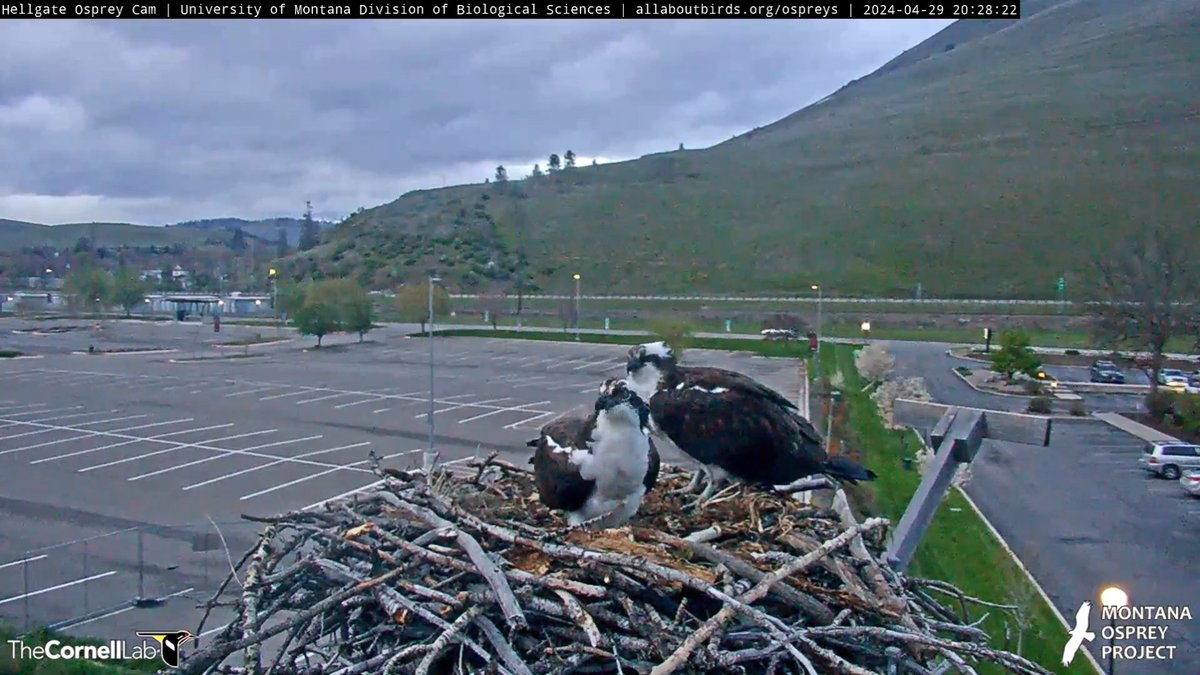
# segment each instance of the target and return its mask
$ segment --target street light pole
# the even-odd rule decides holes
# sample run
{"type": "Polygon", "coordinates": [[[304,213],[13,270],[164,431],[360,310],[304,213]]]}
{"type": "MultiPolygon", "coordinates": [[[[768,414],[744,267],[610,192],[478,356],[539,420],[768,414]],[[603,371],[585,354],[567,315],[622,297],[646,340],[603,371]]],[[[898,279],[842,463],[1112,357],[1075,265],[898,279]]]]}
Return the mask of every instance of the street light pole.
{"type": "Polygon", "coordinates": [[[817,338],[817,344],[814,356],[814,372],[818,383],[820,379],[820,356],[822,321],[822,308],[823,290],[820,285],[812,284],[811,289],[817,291],[818,295],[817,318],[817,324],[816,328],[817,338]]]}
{"type": "Polygon", "coordinates": [[[575,340],[580,341],[580,322],[581,318],[580,311],[580,288],[581,276],[579,273],[575,273],[573,277],[575,281],[575,340]]]}
{"type": "Polygon", "coordinates": [[[440,282],[440,279],[431,274],[428,279],[428,323],[429,329],[427,335],[429,342],[429,402],[428,425],[428,445],[426,451],[423,455],[423,470],[427,477],[431,474],[435,458],[434,442],[435,430],[435,398],[434,389],[435,375],[434,342],[433,334],[434,322],[433,287],[434,283],[440,282]]]}
{"type": "MultiPolygon", "coordinates": [[[[1100,597],[1102,607],[1109,607],[1116,608],[1128,606],[1128,595],[1123,589],[1111,585],[1103,590],[1100,597]]],[[[1115,612],[1110,610],[1107,671],[1108,675],[1114,675],[1114,654],[1115,632],[1115,612]]]]}

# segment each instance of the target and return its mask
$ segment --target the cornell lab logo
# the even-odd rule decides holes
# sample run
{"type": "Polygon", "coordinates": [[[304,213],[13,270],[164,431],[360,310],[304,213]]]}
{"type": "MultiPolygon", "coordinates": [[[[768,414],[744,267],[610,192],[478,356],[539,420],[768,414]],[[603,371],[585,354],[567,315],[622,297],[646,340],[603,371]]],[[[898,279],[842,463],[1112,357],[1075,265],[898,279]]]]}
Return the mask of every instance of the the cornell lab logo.
{"type": "Polygon", "coordinates": [[[136,633],[139,637],[156,639],[161,645],[161,658],[168,667],[178,667],[180,656],[179,648],[189,640],[196,637],[187,630],[163,632],[149,631],[140,631],[136,633]]]}

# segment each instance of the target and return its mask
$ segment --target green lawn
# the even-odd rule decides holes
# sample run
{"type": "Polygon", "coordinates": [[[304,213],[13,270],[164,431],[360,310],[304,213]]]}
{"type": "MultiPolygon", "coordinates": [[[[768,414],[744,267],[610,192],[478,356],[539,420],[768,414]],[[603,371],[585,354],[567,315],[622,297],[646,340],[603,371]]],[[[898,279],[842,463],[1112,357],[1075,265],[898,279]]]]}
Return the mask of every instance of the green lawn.
{"type": "Polygon", "coordinates": [[[160,659],[132,660],[117,662],[98,662],[79,659],[63,660],[13,658],[13,647],[8,640],[21,640],[25,646],[34,647],[45,644],[52,639],[58,639],[69,645],[98,645],[106,643],[98,640],[70,637],[44,629],[37,630],[21,638],[21,631],[0,624],[0,675],[134,675],[138,673],[156,673],[165,666],[160,659]]]}
{"type": "MultiPolygon", "coordinates": [[[[1059,620],[960,493],[953,488],[939,509],[914,558],[909,573],[914,576],[948,581],[968,594],[992,602],[1024,607],[1024,630],[1018,630],[1015,618],[993,610],[972,609],[972,619],[978,619],[988,610],[992,615],[982,626],[995,638],[994,644],[1017,652],[1017,635],[1021,637],[1020,654],[1062,675],[1095,672],[1082,657],[1068,669],[1063,669],[1060,662],[1066,632],[1059,620]],[[1006,639],[1006,621],[1011,635],[1006,639]]],[[[856,504],[867,514],[886,517],[897,524],[922,477],[916,469],[905,471],[901,457],[913,455],[919,442],[911,433],[886,429],[869,394],[861,391],[863,383],[854,366],[852,345],[831,345],[821,351],[823,373],[841,372],[846,381],[843,393],[848,409],[846,442],[860,453],[863,460],[880,478],[866,486],[856,504]],[[907,435],[907,448],[901,439],[907,435]]],[[[998,669],[986,669],[982,672],[1005,672],[998,669]]]]}

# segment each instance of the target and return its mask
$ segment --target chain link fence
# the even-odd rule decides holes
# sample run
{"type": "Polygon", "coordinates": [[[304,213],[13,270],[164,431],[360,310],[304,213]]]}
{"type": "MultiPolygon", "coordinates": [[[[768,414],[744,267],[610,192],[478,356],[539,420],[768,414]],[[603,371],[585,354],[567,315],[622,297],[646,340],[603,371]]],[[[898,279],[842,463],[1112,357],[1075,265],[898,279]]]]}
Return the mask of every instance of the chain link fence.
{"type": "MultiPolygon", "coordinates": [[[[199,606],[208,600],[226,579],[231,568],[254,545],[263,525],[242,520],[229,522],[206,521],[174,525],[145,525],[97,534],[25,551],[14,558],[0,558],[0,622],[26,633],[44,626],[56,631],[77,627],[76,634],[115,638],[128,633],[122,626],[130,621],[152,622],[162,629],[195,628],[203,613],[199,606]]],[[[241,589],[235,584],[225,592],[233,593],[241,589]]]]}

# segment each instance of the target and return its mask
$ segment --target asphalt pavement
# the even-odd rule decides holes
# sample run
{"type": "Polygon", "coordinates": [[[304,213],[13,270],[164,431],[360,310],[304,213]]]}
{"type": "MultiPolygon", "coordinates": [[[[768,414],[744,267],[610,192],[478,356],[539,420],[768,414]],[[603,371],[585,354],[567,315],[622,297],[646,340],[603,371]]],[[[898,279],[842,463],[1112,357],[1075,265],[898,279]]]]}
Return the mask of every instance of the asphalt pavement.
{"type": "MultiPolygon", "coordinates": [[[[42,330],[17,334],[23,350],[41,358],[0,361],[0,619],[22,625],[75,621],[67,630],[102,637],[127,637],[133,630],[197,627],[196,603],[207,599],[262,526],[241,519],[307,508],[372,487],[376,480],[366,463],[373,452],[385,467],[418,467],[430,430],[430,346],[434,347],[433,417],[436,449],[445,463],[498,452],[511,461],[524,462],[539,427],[561,415],[589,413],[603,379],[624,374],[625,346],[469,338],[406,338],[406,327],[384,327],[359,345],[354,335],[326,338],[330,348],[315,350],[310,338],[246,348],[227,348],[213,338],[190,350],[181,347],[197,340],[189,324],[127,324],[109,326],[105,348],[182,346],[164,353],[76,354],[84,333],[42,330]],[[132,608],[129,602],[140,597],[168,599],[162,607],[132,608]],[[244,358],[193,360],[220,354],[244,358]]],[[[797,397],[799,380],[794,362],[749,354],[692,350],[688,360],[735,368],[797,397]]],[[[222,329],[223,339],[262,329],[222,329]]],[[[205,631],[223,623],[219,614],[205,631]]]]}

